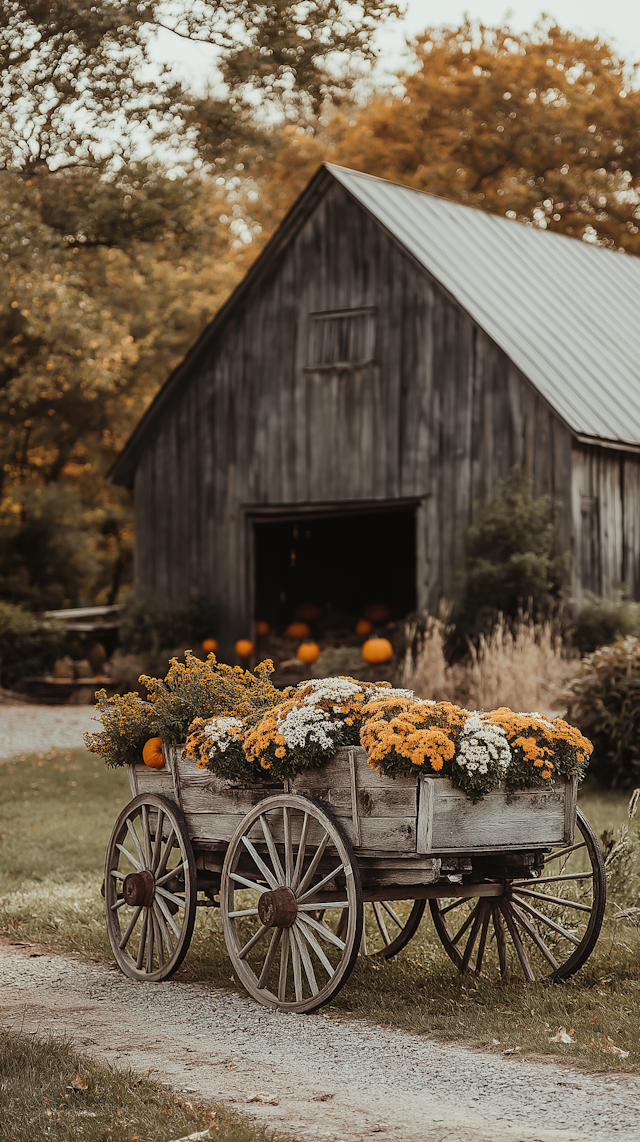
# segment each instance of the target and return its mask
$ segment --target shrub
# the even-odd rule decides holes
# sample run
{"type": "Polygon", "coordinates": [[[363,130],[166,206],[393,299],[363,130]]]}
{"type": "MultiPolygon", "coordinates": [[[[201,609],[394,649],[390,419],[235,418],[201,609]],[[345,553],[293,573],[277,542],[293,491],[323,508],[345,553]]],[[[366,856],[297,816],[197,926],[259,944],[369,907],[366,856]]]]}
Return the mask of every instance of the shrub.
{"type": "Polygon", "coordinates": [[[37,621],[32,614],[19,606],[0,601],[0,681],[2,686],[11,688],[23,678],[28,676],[49,673],[57,657],[63,652],[64,642],[64,631],[55,624],[44,624],[37,621]]]}
{"type": "Polygon", "coordinates": [[[578,607],[573,633],[573,641],[582,654],[591,653],[599,647],[622,641],[629,635],[640,636],[640,604],[626,598],[620,591],[607,598],[587,594],[585,602],[578,607]]]}
{"type": "Polygon", "coordinates": [[[158,656],[160,652],[186,646],[199,647],[202,640],[215,634],[216,626],[215,610],[209,603],[173,600],[148,591],[140,591],[127,602],[122,617],[120,629],[120,640],[124,654],[158,656]]]}
{"type": "Polygon", "coordinates": [[[457,630],[478,634],[491,628],[500,613],[515,620],[523,607],[532,606],[536,614],[548,617],[556,611],[569,565],[569,555],[561,551],[559,535],[553,518],[554,505],[547,495],[534,499],[531,479],[516,467],[493,499],[484,504],[466,534],[466,591],[462,612],[456,619],[457,630]]]}
{"type": "Polygon", "coordinates": [[[600,648],[585,658],[577,676],[567,689],[567,719],[580,729],[594,744],[590,773],[605,787],[627,789],[640,780],[640,638],[629,636],[622,642],[600,648]]]}

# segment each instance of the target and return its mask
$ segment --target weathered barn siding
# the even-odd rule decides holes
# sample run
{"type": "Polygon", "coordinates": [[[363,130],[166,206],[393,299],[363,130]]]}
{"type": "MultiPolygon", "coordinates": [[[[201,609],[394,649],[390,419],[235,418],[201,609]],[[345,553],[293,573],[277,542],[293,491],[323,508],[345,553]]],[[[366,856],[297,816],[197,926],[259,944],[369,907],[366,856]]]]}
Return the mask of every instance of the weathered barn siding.
{"type": "Polygon", "coordinates": [[[640,599],[640,465],[638,457],[623,452],[592,446],[575,445],[572,458],[573,572],[573,594],[579,599],[585,591],[607,595],[624,584],[633,598],[640,599]]]}
{"type": "Polygon", "coordinates": [[[462,537],[476,502],[488,497],[516,463],[533,475],[536,491],[560,499],[563,542],[571,543],[571,434],[507,357],[412,259],[341,187],[335,183],[268,273],[194,360],[191,374],[166,405],[155,434],[150,433],[135,473],[137,582],[172,597],[204,596],[218,603],[222,642],[249,631],[251,618],[250,529],[246,519],[246,506],[418,499],[418,604],[430,605],[457,592],[462,564],[462,537]],[[342,369],[308,367],[309,313],[375,306],[376,334],[374,363],[342,369]]]}

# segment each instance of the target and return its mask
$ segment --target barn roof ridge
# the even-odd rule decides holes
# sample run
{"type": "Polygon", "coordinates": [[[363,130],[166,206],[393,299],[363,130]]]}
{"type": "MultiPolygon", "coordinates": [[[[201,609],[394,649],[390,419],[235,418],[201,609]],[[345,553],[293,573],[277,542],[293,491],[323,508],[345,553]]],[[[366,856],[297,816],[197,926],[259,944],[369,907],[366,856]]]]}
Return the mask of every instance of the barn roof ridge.
{"type": "Polygon", "coordinates": [[[171,374],[142,417],[107,476],[112,482],[130,484],[146,435],[204,348],[294,237],[333,183],[338,182],[474,320],[514,363],[578,440],[636,452],[640,441],[640,258],[514,221],[478,208],[335,164],[323,162],[238,285],[171,374]],[[599,256],[598,271],[594,272],[593,256],[599,256]],[[413,210],[404,210],[410,197],[413,210]],[[618,255],[617,272],[611,259],[618,255]]]}

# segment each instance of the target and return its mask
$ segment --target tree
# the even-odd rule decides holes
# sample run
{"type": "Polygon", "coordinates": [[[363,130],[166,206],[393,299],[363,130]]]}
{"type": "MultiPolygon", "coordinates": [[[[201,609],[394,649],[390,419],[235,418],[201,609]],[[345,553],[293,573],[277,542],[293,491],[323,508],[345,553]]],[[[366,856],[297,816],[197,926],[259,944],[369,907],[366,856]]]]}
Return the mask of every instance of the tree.
{"type": "Polygon", "coordinates": [[[528,223],[633,252],[640,252],[640,94],[633,82],[638,64],[629,69],[603,40],[582,38],[554,26],[539,25],[530,33],[515,34],[510,28],[475,28],[466,21],[459,28],[429,29],[416,41],[416,70],[404,77],[404,92],[397,96],[378,96],[360,111],[333,123],[329,146],[336,161],[528,223]]]}

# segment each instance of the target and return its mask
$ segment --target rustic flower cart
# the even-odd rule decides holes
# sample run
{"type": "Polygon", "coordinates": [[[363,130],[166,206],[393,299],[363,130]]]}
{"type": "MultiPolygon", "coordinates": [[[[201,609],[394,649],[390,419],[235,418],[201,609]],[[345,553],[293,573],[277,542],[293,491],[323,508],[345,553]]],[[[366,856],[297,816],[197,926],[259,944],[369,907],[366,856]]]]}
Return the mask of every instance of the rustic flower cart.
{"type": "Polygon", "coordinates": [[[576,806],[577,780],[556,778],[550,786],[506,794],[501,787],[474,804],[444,776],[388,777],[371,769],[364,748],[344,746],[318,769],[309,769],[287,782],[242,788],[198,768],[179,746],[163,746],[165,766],[129,765],[133,799],[117,820],[106,857],[105,898],[108,933],[117,963],[131,979],[157,981],[169,978],[182,962],[192,937],[197,907],[220,907],[225,940],[234,969],[250,994],[266,1005],[297,1012],[312,1011],[333,998],[349,976],[359,952],[388,958],[402,949],[416,932],[428,900],[438,937],[460,972],[561,980],[571,976],[586,961],[598,938],[605,908],[605,873],[599,846],[589,823],[576,806]]]}

